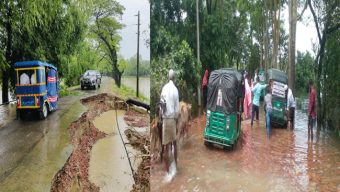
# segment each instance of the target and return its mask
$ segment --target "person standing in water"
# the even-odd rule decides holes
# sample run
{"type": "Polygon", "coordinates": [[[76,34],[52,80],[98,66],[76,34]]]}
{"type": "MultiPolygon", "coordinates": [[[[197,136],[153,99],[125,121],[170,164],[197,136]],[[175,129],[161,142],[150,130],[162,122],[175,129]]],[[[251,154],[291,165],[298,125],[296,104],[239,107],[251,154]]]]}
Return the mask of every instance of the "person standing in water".
{"type": "Polygon", "coordinates": [[[254,94],[252,108],[251,126],[252,127],[253,127],[253,123],[255,114],[256,114],[256,120],[259,121],[259,113],[260,97],[262,90],[266,88],[267,84],[261,85],[259,82],[259,77],[257,77],[254,87],[252,88],[253,96],[254,94]]]}
{"type": "Polygon", "coordinates": [[[316,119],[316,115],[315,100],[315,91],[312,80],[309,80],[309,96],[308,113],[308,138],[309,136],[312,140],[313,138],[313,131],[314,123],[316,119]]]}
{"type": "Polygon", "coordinates": [[[272,97],[271,90],[270,86],[267,86],[266,89],[266,94],[264,98],[265,106],[265,110],[266,126],[267,136],[268,140],[270,138],[271,130],[271,122],[272,106],[272,97]]]}
{"type": "Polygon", "coordinates": [[[176,133],[176,123],[179,113],[179,96],[178,91],[174,83],[175,73],[171,68],[168,76],[170,81],[162,87],[161,98],[162,102],[166,105],[165,111],[163,113],[163,120],[162,139],[162,143],[165,147],[165,157],[164,157],[167,174],[166,180],[169,181],[173,178],[176,173],[177,160],[177,156],[176,133]],[[169,152],[172,154],[174,151],[174,170],[169,167],[173,165],[170,161],[169,152]]]}

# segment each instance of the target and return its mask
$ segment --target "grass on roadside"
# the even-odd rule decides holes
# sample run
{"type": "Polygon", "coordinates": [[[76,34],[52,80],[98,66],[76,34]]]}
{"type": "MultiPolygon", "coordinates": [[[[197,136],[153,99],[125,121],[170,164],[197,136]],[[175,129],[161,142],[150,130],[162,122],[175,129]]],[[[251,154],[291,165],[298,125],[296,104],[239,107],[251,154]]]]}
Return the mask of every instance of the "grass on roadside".
{"type": "Polygon", "coordinates": [[[131,88],[128,87],[124,85],[121,85],[120,89],[116,84],[113,85],[113,90],[117,95],[118,96],[123,98],[124,99],[131,98],[142,101],[146,103],[150,103],[150,99],[146,97],[140,93],[138,99],[136,96],[136,91],[131,88]]]}
{"type": "Polygon", "coordinates": [[[80,85],[70,87],[66,87],[68,86],[63,82],[65,81],[61,80],[59,86],[60,86],[59,95],[60,97],[69,96],[74,95],[72,96],[77,96],[81,95],[81,92],[74,90],[80,87],[78,86],[80,85]]]}

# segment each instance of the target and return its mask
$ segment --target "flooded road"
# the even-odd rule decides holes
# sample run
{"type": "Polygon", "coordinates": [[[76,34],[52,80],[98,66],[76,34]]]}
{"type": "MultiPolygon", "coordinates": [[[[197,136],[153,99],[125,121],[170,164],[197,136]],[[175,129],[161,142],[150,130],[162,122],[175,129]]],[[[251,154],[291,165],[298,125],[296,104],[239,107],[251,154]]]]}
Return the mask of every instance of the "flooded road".
{"type": "MultiPolygon", "coordinates": [[[[150,77],[139,77],[139,89],[140,93],[142,93],[146,98],[150,98],[150,77]]],[[[136,90],[136,86],[137,82],[136,81],[136,77],[130,76],[129,77],[123,76],[122,79],[122,84],[123,84],[128,87],[134,89],[132,90],[136,90]]]]}
{"type": "Polygon", "coordinates": [[[103,83],[101,89],[97,90],[88,90],[82,91],[80,96],[70,96],[64,97],[59,100],[59,106],[58,110],[52,113],[44,120],[28,119],[24,121],[20,120],[15,120],[15,105],[8,105],[0,107],[6,113],[2,113],[0,129],[0,191],[49,191],[51,186],[51,181],[56,172],[62,167],[72,151],[72,146],[69,141],[69,134],[68,127],[72,121],[76,120],[87,109],[80,103],[79,99],[85,97],[103,92],[112,92],[113,81],[107,78],[103,78],[103,83]]]}
{"type": "Polygon", "coordinates": [[[198,118],[193,120],[189,128],[189,137],[187,141],[179,150],[179,156],[177,174],[173,181],[170,183],[164,183],[165,173],[163,164],[156,163],[151,170],[151,181],[152,191],[340,191],[340,142],[329,136],[330,134],[323,130],[316,133],[316,127],[313,141],[308,139],[307,120],[306,114],[299,110],[296,111],[296,122],[294,130],[275,128],[272,131],[272,136],[269,142],[266,138],[263,110],[260,113],[260,122],[255,122],[253,128],[250,127],[250,120],[246,120],[242,122],[242,129],[241,138],[235,150],[224,150],[214,147],[206,147],[203,143],[203,134],[205,123],[205,117],[198,118]]]}

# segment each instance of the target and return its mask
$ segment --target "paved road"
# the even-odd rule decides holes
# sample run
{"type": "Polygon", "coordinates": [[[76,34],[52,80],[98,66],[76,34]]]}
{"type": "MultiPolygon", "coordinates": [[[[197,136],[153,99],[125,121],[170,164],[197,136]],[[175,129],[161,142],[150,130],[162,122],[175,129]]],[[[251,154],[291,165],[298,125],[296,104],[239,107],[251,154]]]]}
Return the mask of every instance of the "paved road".
{"type": "Polygon", "coordinates": [[[33,115],[25,120],[15,120],[15,105],[2,106],[1,111],[0,131],[0,191],[49,191],[51,181],[54,175],[64,164],[72,151],[72,147],[69,143],[69,137],[67,129],[70,123],[78,118],[86,109],[79,102],[80,98],[85,97],[102,92],[112,92],[112,80],[107,78],[103,78],[102,85],[99,90],[84,90],[80,96],[70,96],[64,97],[59,100],[59,109],[51,114],[44,120],[35,120],[33,115]]]}

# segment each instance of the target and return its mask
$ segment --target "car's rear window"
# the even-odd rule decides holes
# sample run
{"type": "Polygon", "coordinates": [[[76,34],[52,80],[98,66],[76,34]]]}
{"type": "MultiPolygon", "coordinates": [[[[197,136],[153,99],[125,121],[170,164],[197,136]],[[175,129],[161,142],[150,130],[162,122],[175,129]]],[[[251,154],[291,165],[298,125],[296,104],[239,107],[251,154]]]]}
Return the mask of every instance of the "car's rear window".
{"type": "Polygon", "coordinates": [[[91,76],[96,75],[96,72],[94,71],[87,71],[85,74],[85,76],[91,76]]]}

